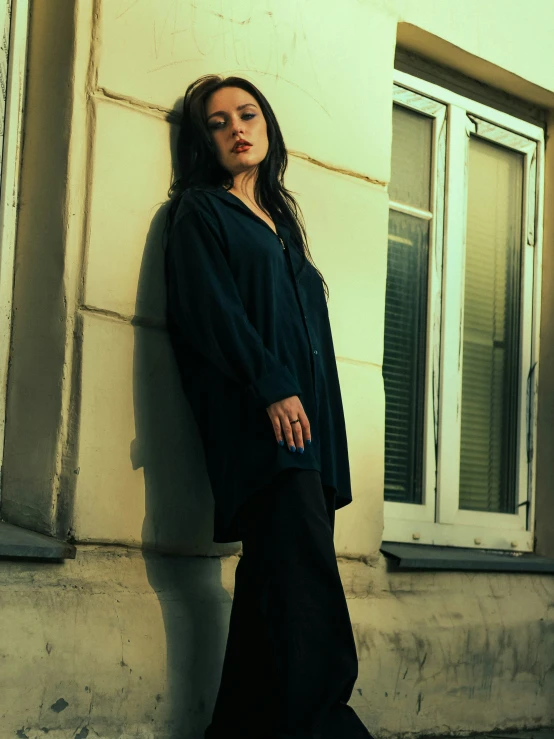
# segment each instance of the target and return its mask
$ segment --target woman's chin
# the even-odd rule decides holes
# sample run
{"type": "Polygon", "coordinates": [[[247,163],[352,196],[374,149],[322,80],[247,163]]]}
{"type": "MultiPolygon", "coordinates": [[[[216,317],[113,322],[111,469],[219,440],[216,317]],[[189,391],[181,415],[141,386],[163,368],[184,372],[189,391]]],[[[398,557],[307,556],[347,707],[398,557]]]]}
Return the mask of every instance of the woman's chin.
{"type": "Polygon", "coordinates": [[[232,166],[226,167],[233,177],[234,176],[256,170],[260,162],[251,162],[245,161],[241,162],[234,161],[232,166]]]}

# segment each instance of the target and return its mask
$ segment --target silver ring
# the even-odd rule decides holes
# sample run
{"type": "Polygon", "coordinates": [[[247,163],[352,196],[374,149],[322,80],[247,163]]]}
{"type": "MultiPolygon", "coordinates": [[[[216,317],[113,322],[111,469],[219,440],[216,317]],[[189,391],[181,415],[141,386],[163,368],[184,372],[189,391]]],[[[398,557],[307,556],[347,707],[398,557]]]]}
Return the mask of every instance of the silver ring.
{"type": "Polygon", "coordinates": [[[301,420],[297,418],[296,420],[289,422],[292,424],[296,423],[300,421],[301,420]]]}

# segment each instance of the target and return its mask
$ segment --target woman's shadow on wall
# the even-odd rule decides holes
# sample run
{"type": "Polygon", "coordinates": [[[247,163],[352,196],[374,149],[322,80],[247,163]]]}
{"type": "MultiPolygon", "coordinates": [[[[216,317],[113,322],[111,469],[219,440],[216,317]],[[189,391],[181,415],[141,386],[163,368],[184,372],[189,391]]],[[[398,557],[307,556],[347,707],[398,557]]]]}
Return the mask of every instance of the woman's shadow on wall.
{"type": "MultiPolygon", "coordinates": [[[[145,487],[145,515],[142,532],[147,577],[160,602],[166,637],[166,684],[162,695],[152,696],[154,725],[168,737],[199,739],[209,721],[218,686],[228,627],[231,599],[222,585],[221,561],[218,555],[237,552],[238,545],[216,545],[212,543],[213,523],[213,500],[206,473],[202,447],[195,422],[180,385],[178,372],[165,326],[164,231],[169,202],[159,208],[152,220],[144,248],[135,307],[133,389],[136,436],[131,445],[131,458],[134,469],[143,468],[145,487]]],[[[170,144],[174,161],[176,126],[172,125],[170,144]]]]}

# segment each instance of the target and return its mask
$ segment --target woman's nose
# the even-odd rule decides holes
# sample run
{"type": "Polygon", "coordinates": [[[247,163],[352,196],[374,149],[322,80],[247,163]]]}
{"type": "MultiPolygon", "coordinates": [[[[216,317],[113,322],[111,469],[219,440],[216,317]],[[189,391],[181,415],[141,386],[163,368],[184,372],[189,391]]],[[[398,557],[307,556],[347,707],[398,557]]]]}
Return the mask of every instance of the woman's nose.
{"type": "Polygon", "coordinates": [[[242,134],[244,129],[243,126],[243,122],[241,119],[237,119],[232,122],[232,133],[233,135],[237,135],[242,134]]]}

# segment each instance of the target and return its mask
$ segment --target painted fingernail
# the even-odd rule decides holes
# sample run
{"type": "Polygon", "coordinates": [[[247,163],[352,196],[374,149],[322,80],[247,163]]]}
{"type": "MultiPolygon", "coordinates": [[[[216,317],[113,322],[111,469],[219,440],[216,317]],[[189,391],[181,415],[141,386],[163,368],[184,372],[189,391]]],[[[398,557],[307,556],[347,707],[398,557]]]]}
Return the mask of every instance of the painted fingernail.
{"type": "Polygon", "coordinates": [[[296,451],[296,447],[293,445],[292,444],[289,448],[289,449],[291,452],[295,452],[296,451]]]}
{"type": "Polygon", "coordinates": [[[284,446],[284,442],[283,440],[279,440],[278,443],[282,448],[284,446]]]}
{"type": "Polygon", "coordinates": [[[306,442],[306,443],[309,447],[312,443],[311,439],[307,439],[306,442]]]}
{"type": "Polygon", "coordinates": [[[304,448],[300,447],[299,447],[297,451],[301,454],[305,453],[304,452],[304,448]]]}

